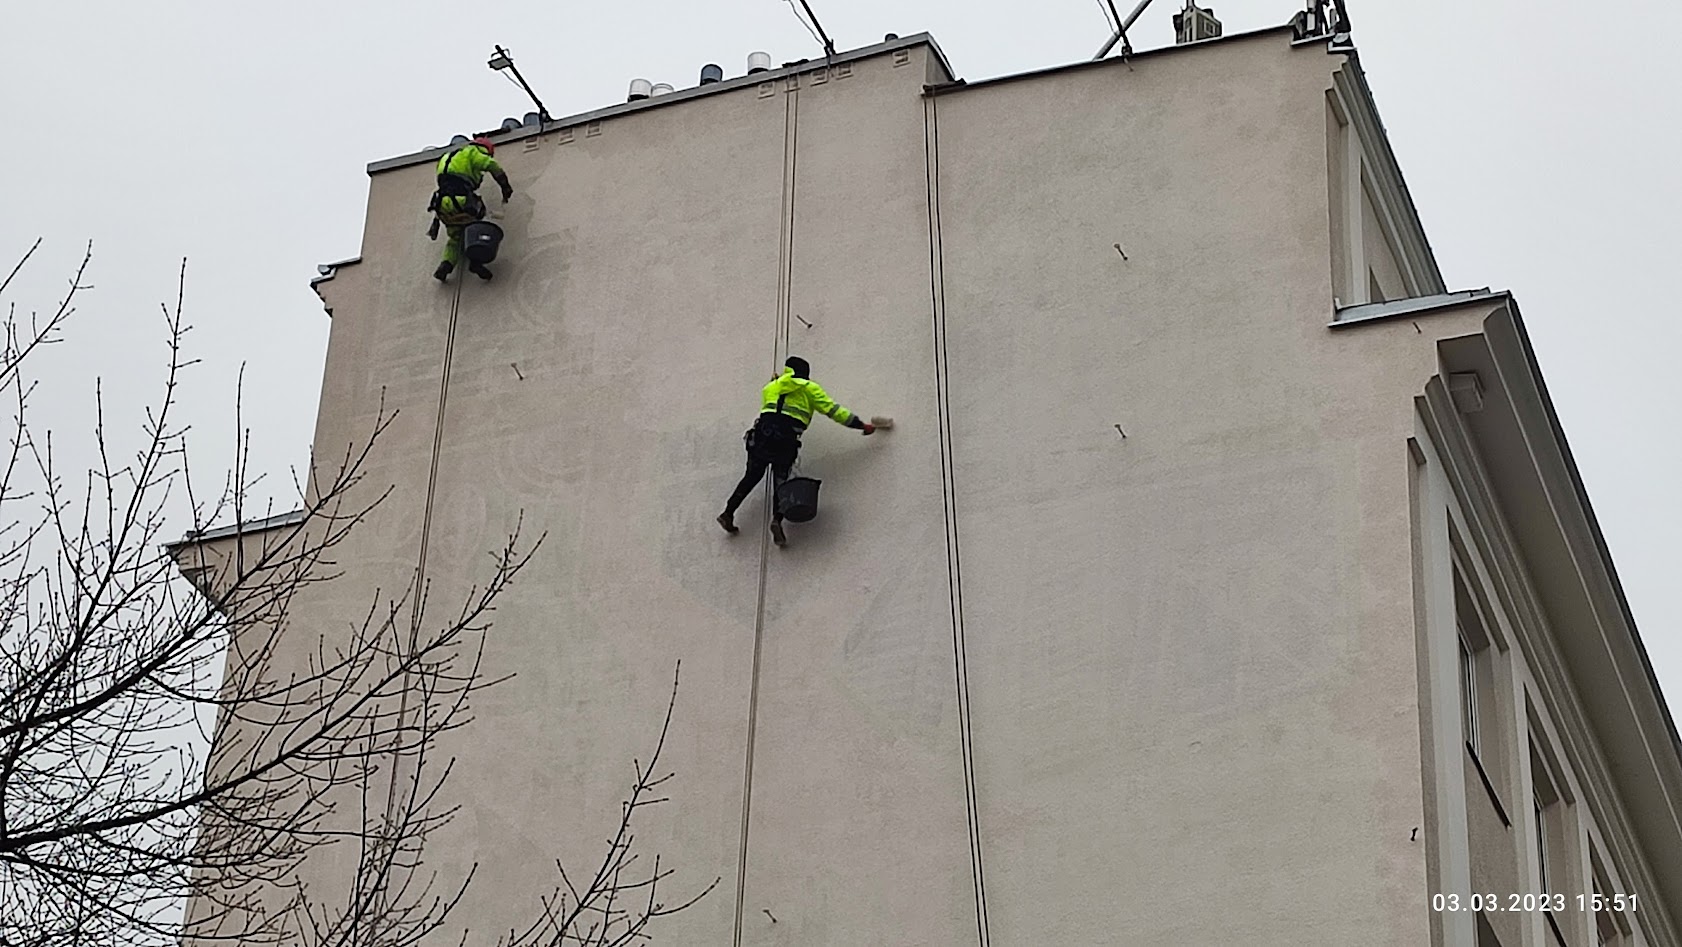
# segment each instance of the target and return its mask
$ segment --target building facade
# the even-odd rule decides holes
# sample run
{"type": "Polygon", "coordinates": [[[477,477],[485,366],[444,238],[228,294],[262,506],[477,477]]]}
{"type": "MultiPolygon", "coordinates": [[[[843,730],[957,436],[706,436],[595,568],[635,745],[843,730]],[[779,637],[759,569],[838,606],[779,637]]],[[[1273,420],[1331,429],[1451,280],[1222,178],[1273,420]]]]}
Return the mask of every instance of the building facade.
{"type": "MultiPolygon", "coordinates": [[[[452,926],[495,931],[533,913],[557,855],[588,861],[614,826],[632,762],[655,737],[676,662],[683,675],[665,761],[676,776],[638,831],[681,893],[724,879],[707,899],[653,928],[654,942],[690,945],[1682,945],[1682,754],[1510,295],[1444,287],[1353,49],[1299,25],[994,80],[958,82],[931,37],[920,35],[501,134],[497,155],[516,184],[496,280],[441,287],[429,277],[438,247],[421,238],[438,149],[373,164],[363,253],[318,281],[332,320],[314,456],[341,457],[395,409],[365,469],[367,488],[393,494],[337,551],[347,575],[299,597],[290,621],[325,628],[422,572],[432,601],[459,600],[515,525],[546,536],[532,565],[500,603],[486,644],[486,673],[514,676],[476,700],[474,725],[447,738],[459,816],[426,853],[444,878],[479,867],[452,926]],[[781,550],[764,541],[757,494],[729,538],[712,521],[737,477],[759,386],[791,352],[845,405],[897,418],[896,431],[863,440],[819,420],[805,438],[802,472],[823,479],[823,513],[781,550]]],[[[215,554],[262,531],[199,538],[215,554]]],[[[343,870],[326,855],[305,873],[343,870]]]]}

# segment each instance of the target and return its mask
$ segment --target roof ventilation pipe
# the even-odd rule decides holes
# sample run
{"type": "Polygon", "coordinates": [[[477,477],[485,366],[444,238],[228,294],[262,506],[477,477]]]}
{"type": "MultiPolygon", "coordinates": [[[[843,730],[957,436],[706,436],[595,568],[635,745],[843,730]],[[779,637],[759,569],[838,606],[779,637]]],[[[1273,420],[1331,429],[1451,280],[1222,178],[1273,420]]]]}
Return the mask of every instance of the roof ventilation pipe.
{"type": "Polygon", "coordinates": [[[895,33],[887,33],[884,38],[884,42],[890,42],[899,39],[899,35],[895,33]]]}
{"type": "Polygon", "coordinates": [[[674,91],[674,87],[668,83],[660,82],[662,83],[656,83],[652,86],[650,94],[653,96],[665,95],[674,91]]]}
{"type": "Polygon", "coordinates": [[[767,71],[771,68],[771,57],[767,52],[758,51],[748,54],[748,74],[754,74],[767,71]]]}
{"type": "Polygon", "coordinates": [[[536,112],[528,112],[523,116],[522,123],[523,126],[535,126],[540,124],[542,117],[540,113],[536,112]]]}
{"type": "Polygon", "coordinates": [[[637,101],[647,99],[652,93],[652,83],[646,79],[638,78],[631,81],[628,94],[627,101],[637,101]]]}
{"type": "Polygon", "coordinates": [[[450,141],[450,146],[457,146],[466,144],[470,142],[470,140],[467,136],[458,134],[452,137],[450,141]]]}
{"type": "Polygon", "coordinates": [[[502,122],[500,128],[504,131],[509,131],[518,129],[522,127],[522,122],[518,119],[511,117],[506,117],[502,122]]]}
{"type": "Polygon", "coordinates": [[[702,67],[700,75],[700,85],[704,85],[716,83],[722,81],[723,77],[723,70],[718,64],[707,64],[702,67]]]}

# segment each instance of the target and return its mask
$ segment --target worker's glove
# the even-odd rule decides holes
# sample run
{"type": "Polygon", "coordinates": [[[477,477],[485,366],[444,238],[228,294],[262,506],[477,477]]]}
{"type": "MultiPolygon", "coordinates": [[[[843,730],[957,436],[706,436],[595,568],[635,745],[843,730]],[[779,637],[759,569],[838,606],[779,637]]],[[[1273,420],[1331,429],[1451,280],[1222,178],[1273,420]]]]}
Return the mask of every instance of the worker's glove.
{"type": "Polygon", "coordinates": [[[509,185],[505,184],[501,186],[501,193],[502,201],[505,205],[513,194],[513,188],[509,185]]]}
{"type": "Polygon", "coordinates": [[[873,434],[877,428],[874,425],[868,422],[863,422],[861,428],[863,435],[867,436],[873,434]]]}
{"type": "Polygon", "coordinates": [[[430,240],[435,241],[438,237],[440,226],[440,222],[438,218],[434,217],[428,229],[427,234],[430,240]]]}

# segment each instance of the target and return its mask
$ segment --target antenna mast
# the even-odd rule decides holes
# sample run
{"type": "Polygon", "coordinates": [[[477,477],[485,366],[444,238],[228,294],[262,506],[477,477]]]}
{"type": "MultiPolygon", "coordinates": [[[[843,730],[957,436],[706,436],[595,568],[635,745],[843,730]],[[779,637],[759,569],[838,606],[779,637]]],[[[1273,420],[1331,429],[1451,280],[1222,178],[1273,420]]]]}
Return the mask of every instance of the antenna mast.
{"type": "Polygon", "coordinates": [[[1094,61],[1105,58],[1118,42],[1123,42],[1123,56],[1131,54],[1130,42],[1126,42],[1126,30],[1133,25],[1153,0],[1141,0],[1128,16],[1117,25],[1114,33],[1093,57],[1094,61]]]}
{"type": "Polygon", "coordinates": [[[834,44],[822,27],[811,8],[807,0],[800,0],[801,5],[817,31],[822,42],[826,57],[832,57],[836,54],[834,44]]]}

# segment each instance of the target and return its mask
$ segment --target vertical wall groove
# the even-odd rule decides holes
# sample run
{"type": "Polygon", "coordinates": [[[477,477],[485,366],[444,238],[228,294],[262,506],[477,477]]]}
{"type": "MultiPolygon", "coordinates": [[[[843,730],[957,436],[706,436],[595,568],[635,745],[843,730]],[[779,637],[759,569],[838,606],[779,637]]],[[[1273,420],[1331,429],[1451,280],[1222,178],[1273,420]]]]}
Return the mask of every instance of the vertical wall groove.
{"type": "MultiPolygon", "coordinates": [[[[734,947],[742,945],[745,901],[745,883],[748,860],[753,778],[770,543],[767,529],[760,528],[760,565],[754,625],[754,638],[746,735],[733,942],[734,947]]],[[[793,253],[795,215],[795,193],[798,93],[790,89],[785,95],[785,144],[781,183],[782,203],[780,218],[778,280],[773,348],[773,371],[785,356],[791,315],[793,253]]],[[[765,500],[761,518],[768,521],[772,507],[774,478],[767,476],[764,488],[765,500]]]]}
{"type": "Polygon", "coordinates": [[[978,811],[963,606],[961,553],[955,504],[955,476],[952,448],[944,286],[944,258],[940,211],[937,98],[925,96],[925,157],[928,209],[933,350],[942,477],[955,683],[965,788],[965,800],[979,946],[987,947],[990,943],[983,856],[978,811]]]}

